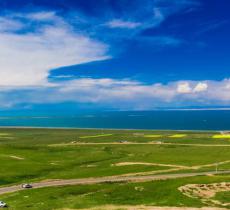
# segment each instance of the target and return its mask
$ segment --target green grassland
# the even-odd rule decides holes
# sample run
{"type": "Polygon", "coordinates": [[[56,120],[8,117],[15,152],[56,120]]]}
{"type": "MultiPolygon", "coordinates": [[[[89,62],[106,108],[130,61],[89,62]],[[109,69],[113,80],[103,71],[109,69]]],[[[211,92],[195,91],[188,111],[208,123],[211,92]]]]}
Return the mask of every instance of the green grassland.
{"type": "MultiPolygon", "coordinates": [[[[0,131],[0,187],[28,182],[35,182],[50,179],[65,179],[99,177],[135,174],[137,175],[152,174],[183,173],[187,172],[210,171],[216,170],[216,163],[230,161],[230,143],[229,139],[217,139],[212,137],[219,132],[165,131],[137,130],[104,130],[82,129],[30,129],[2,128],[0,131]],[[178,166],[184,167],[177,171],[167,172],[169,170],[178,166]],[[133,164],[117,166],[118,163],[133,163],[133,164]],[[161,144],[147,144],[152,142],[161,142],[161,144]],[[187,168],[185,167],[201,166],[196,168],[187,168]],[[181,137],[175,138],[170,138],[175,135],[181,137]],[[105,143],[103,144],[89,144],[91,143],[105,143]],[[135,164],[136,163],[148,163],[146,164],[135,164]],[[143,143],[141,144],[131,144],[133,143],[143,143]]],[[[180,193],[177,188],[182,185],[193,183],[206,183],[230,181],[230,175],[219,175],[210,177],[206,176],[157,181],[138,183],[121,183],[58,187],[38,189],[13,193],[0,196],[0,200],[6,201],[9,205],[9,209],[20,210],[28,209],[32,210],[39,209],[46,210],[66,208],[78,209],[110,204],[117,205],[146,205],[169,206],[189,206],[200,207],[205,205],[198,199],[193,199],[185,196],[180,193]],[[134,189],[139,186],[143,190],[134,189]]],[[[224,202],[230,201],[229,192],[217,194],[217,197],[224,202]]],[[[218,164],[218,170],[230,170],[230,162],[218,164]]]]}
{"type": "MultiPolygon", "coordinates": [[[[205,205],[200,200],[187,197],[180,193],[177,188],[188,183],[188,179],[178,179],[176,180],[169,180],[149,182],[139,183],[123,183],[109,184],[87,185],[70,186],[64,187],[46,188],[33,190],[29,190],[18,193],[12,193],[9,197],[8,195],[2,196],[2,199],[11,205],[10,209],[31,209],[38,210],[42,209],[45,210],[67,208],[75,209],[82,208],[88,208],[96,206],[102,206],[107,204],[114,205],[139,205],[143,204],[151,206],[163,206],[196,207],[201,207],[205,205]]],[[[213,177],[198,177],[190,178],[189,183],[209,183],[226,181],[230,181],[230,176],[217,176],[213,177]]],[[[215,197],[226,202],[229,198],[229,193],[225,192],[226,193],[220,193],[215,197]]]]}
{"type": "Polygon", "coordinates": [[[82,136],[78,138],[82,138],[81,139],[93,138],[106,137],[114,135],[112,134],[97,134],[99,135],[89,136],[82,136]]]}
{"type": "Polygon", "coordinates": [[[228,204],[230,202],[229,197],[230,199],[230,191],[226,192],[221,192],[217,193],[217,195],[213,198],[216,200],[220,201],[224,203],[226,203],[227,200],[228,204]]]}

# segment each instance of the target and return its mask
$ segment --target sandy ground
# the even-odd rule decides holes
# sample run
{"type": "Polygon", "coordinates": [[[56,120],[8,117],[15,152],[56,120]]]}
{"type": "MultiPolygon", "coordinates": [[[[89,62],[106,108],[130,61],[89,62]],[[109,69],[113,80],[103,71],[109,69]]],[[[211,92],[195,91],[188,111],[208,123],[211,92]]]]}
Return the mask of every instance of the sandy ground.
{"type": "MultiPolygon", "coordinates": [[[[222,210],[225,208],[214,208],[208,207],[198,208],[180,207],[164,207],[146,206],[142,205],[134,206],[130,206],[126,205],[122,206],[108,205],[104,205],[106,206],[94,207],[95,208],[79,209],[80,210],[222,210]]],[[[73,209],[63,208],[65,209],[59,209],[62,210],[75,210],[73,209]]]]}
{"type": "Polygon", "coordinates": [[[223,183],[204,184],[190,184],[183,186],[179,188],[178,189],[185,195],[192,198],[197,198],[201,199],[202,202],[207,203],[211,203],[223,206],[227,206],[230,207],[230,203],[221,203],[221,202],[214,199],[215,195],[219,192],[223,192],[230,191],[230,182],[221,182],[223,183]]]}

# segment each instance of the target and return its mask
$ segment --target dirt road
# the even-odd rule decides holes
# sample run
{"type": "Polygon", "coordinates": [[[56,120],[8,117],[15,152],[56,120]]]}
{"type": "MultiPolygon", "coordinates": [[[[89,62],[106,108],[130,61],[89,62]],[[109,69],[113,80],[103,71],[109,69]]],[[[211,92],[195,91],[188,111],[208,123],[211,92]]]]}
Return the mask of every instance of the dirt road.
{"type": "Polygon", "coordinates": [[[172,143],[160,142],[162,143],[154,142],[126,142],[122,143],[116,142],[89,142],[85,143],[83,142],[79,142],[77,143],[67,143],[51,144],[48,146],[53,147],[71,146],[77,146],[102,145],[170,145],[185,146],[202,147],[230,147],[230,144],[203,144],[179,143],[172,143]]]}
{"type": "MultiPolygon", "coordinates": [[[[171,174],[159,175],[139,176],[112,176],[108,177],[88,178],[80,179],[60,180],[51,180],[34,183],[32,184],[34,189],[35,188],[53,187],[57,186],[76,185],[81,185],[96,184],[110,182],[141,182],[158,180],[162,180],[180,178],[191,177],[195,176],[225,174],[230,174],[230,171],[223,171],[217,172],[211,171],[209,172],[205,172],[189,173],[171,174]]],[[[20,185],[16,185],[14,186],[4,187],[0,188],[0,195],[8,193],[16,192],[22,190],[23,190],[20,185]]]]}

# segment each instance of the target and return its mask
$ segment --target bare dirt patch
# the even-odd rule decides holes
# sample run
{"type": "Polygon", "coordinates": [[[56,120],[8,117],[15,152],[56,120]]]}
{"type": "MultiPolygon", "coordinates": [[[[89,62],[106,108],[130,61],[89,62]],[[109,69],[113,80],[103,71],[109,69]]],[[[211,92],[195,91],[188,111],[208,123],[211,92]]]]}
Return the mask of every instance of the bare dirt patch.
{"type": "Polygon", "coordinates": [[[97,165],[93,164],[88,164],[90,165],[85,165],[79,166],[82,168],[90,168],[97,167],[97,165]]]}
{"type": "Polygon", "coordinates": [[[25,158],[13,155],[8,156],[13,159],[22,160],[26,159],[25,158]]]}
{"type": "Polygon", "coordinates": [[[189,167],[180,165],[164,164],[157,163],[141,162],[121,162],[113,164],[113,166],[121,166],[136,165],[142,165],[155,166],[159,166],[170,167],[181,168],[186,169],[191,167],[189,167]]]}
{"type": "Polygon", "coordinates": [[[196,198],[200,199],[203,203],[210,204],[210,203],[213,204],[223,206],[230,207],[230,203],[223,203],[219,201],[214,199],[215,195],[219,192],[223,192],[230,191],[230,182],[221,182],[223,183],[204,184],[190,184],[183,186],[179,187],[178,190],[182,192],[185,195],[192,198],[196,198]]]}
{"type": "Polygon", "coordinates": [[[50,165],[60,165],[57,163],[51,162],[50,165]]]}

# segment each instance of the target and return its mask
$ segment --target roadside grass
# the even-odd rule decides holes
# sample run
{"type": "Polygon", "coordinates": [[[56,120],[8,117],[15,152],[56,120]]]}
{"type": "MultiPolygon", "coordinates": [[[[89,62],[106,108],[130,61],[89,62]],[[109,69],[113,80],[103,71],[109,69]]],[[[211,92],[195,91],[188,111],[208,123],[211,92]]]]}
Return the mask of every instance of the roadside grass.
{"type": "Polygon", "coordinates": [[[228,164],[217,165],[217,169],[220,170],[230,170],[230,163],[226,163],[228,164]]]}
{"type": "MultiPolygon", "coordinates": [[[[135,183],[114,183],[91,185],[82,185],[47,188],[27,190],[2,196],[0,198],[9,204],[9,209],[18,210],[24,209],[35,210],[39,210],[43,209],[46,210],[66,208],[74,209],[87,208],[106,205],[137,205],[160,206],[197,207],[207,206],[198,199],[190,198],[182,194],[177,188],[188,183],[195,184],[205,184],[217,182],[230,181],[230,176],[224,176],[213,176],[211,177],[203,176],[186,178],[177,179],[135,183]]],[[[217,194],[217,198],[225,202],[229,197],[229,192],[217,194]]]]}

